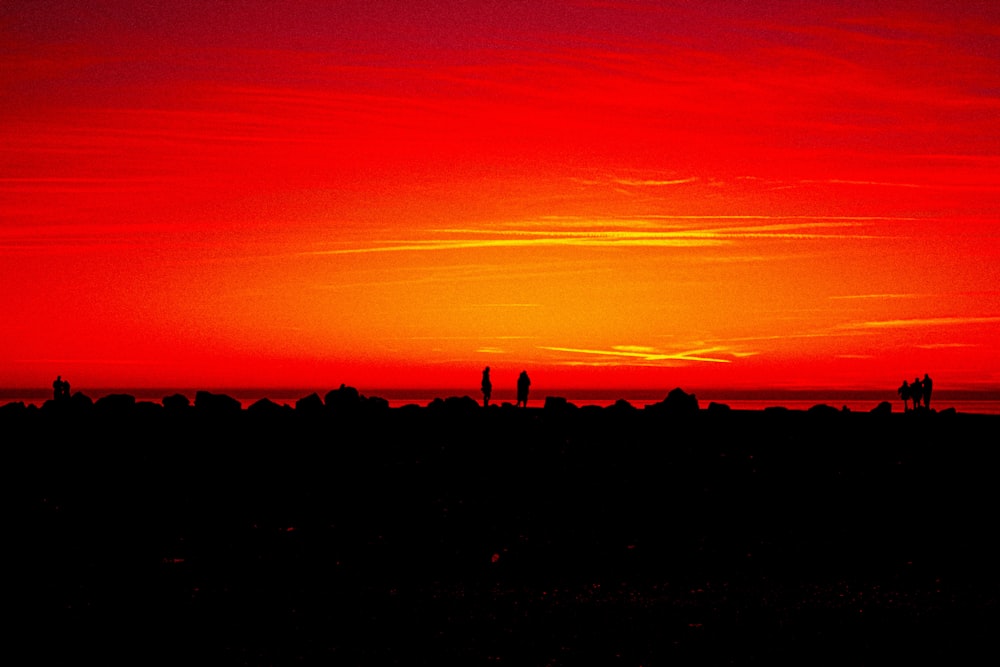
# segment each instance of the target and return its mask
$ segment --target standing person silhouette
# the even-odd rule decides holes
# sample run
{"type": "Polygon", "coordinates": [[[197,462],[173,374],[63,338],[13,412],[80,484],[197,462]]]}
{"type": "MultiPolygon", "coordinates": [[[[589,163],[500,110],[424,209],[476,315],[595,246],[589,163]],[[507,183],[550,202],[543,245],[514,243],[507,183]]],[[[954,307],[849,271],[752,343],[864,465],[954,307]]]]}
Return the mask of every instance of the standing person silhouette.
{"type": "Polygon", "coordinates": [[[907,381],[904,379],[901,386],[898,388],[897,392],[902,400],[904,404],[904,412],[908,412],[910,408],[909,407],[909,401],[911,396],[910,391],[910,387],[907,381]]]}
{"type": "Polygon", "coordinates": [[[522,370],[517,381],[517,406],[527,407],[528,393],[531,382],[525,370],[522,370]]]}
{"type": "Polygon", "coordinates": [[[915,378],[913,382],[910,386],[910,392],[913,403],[914,411],[918,410],[923,396],[923,389],[922,384],[919,378],[915,378]]]}
{"type": "Polygon", "coordinates": [[[62,400],[70,398],[70,385],[68,381],[63,381],[60,374],[53,383],[54,400],[62,400]]]}
{"type": "Polygon", "coordinates": [[[490,367],[487,365],[483,371],[482,377],[481,388],[484,399],[483,403],[484,407],[488,407],[488,406],[492,391],[492,386],[490,378],[490,367]]]}
{"type": "Polygon", "coordinates": [[[922,390],[924,407],[929,410],[930,403],[933,386],[933,381],[926,372],[922,383],[923,391],[922,390]]]}

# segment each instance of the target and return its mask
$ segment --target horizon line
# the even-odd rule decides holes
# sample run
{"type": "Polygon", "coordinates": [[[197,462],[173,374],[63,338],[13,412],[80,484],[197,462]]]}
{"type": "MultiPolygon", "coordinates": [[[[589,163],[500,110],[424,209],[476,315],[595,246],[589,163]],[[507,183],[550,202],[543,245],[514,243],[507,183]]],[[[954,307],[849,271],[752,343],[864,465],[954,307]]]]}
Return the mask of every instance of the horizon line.
{"type": "MultiPolygon", "coordinates": [[[[845,388],[816,386],[791,388],[785,387],[759,387],[677,386],[688,394],[711,394],[734,400],[749,400],[829,398],[851,398],[861,400],[875,400],[896,395],[896,387],[845,388]]],[[[72,392],[95,393],[94,398],[111,394],[138,394],[147,395],[161,393],[165,395],[205,392],[267,397],[270,392],[284,399],[294,394],[300,398],[316,393],[321,395],[340,387],[318,388],[307,386],[166,386],[137,387],[109,386],[85,386],[72,392]]],[[[540,399],[548,396],[569,398],[575,397],[608,399],[619,398],[638,400],[638,396],[646,397],[650,400],[662,400],[674,387],[553,387],[546,389],[533,389],[531,393],[540,399]]],[[[366,397],[429,397],[476,396],[481,393],[478,387],[380,387],[364,388],[344,382],[366,397]]],[[[1000,400],[1000,386],[982,388],[960,387],[935,387],[935,396],[969,400],[1000,400]]],[[[51,397],[52,389],[47,387],[0,387],[0,399],[51,397]]],[[[494,387],[494,396],[516,395],[516,388],[494,387]]]]}

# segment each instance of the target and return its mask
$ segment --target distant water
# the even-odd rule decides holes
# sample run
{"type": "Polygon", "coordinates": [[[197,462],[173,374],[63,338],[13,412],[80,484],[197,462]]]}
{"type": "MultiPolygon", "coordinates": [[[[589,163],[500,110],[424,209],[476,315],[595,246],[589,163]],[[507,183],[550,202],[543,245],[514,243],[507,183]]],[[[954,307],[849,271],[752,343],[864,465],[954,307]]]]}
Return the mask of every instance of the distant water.
{"type": "MultiPolygon", "coordinates": [[[[795,410],[805,410],[817,404],[826,404],[839,409],[845,406],[853,412],[868,412],[883,401],[890,401],[894,412],[903,412],[902,402],[891,393],[881,396],[876,392],[860,392],[827,395],[820,392],[808,392],[808,396],[798,395],[752,396],[695,391],[699,404],[704,409],[711,402],[724,403],[737,410],[762,410],[769,407],[783,407],[795,410]]],[[[597,391],[556,390],[531,392],[528,407],[541,407],[546,396],[561,396],[577,405],[609,406],[621,398],[638,408],[661,401],[667,393],[647,390],[597,391]]],[[[363,395],[386,398],[392,408],[410,404],[425,406],[437,397],[469,396],[478,401],[482,398],[478,391],[454,389],[448,390],[401,390],[397,389],[369,390],[358,388],[363,395]]],[[[942,390],[934,394],[931,405],[936,411],[954,407],[958,412],[978,414],[1000,414],[1000,398],[987,398],[967,392],[950,392],[942,390]]],[[[245,408],[264,397],[280,404],[294,406],[296,401],[313,393],[323,396],[328,389],[237,389],[209,389],[214,392],[227,394],[240,401],[245,408]]],[[[112,393],[128,393],[143,401],[160,402],[166,396],[178,393],[186,396],[193,402],[197,389],[94,389],[82,387],[78,390],[95,400],[112,393]]],[[[39,406],[51,397],[51,390],[0,389],[0,405],[13,402],[22,402],[39,406]]],[[[498,392],[491,398],[494,404],[517,401],[514,393],[498,392]]]]}

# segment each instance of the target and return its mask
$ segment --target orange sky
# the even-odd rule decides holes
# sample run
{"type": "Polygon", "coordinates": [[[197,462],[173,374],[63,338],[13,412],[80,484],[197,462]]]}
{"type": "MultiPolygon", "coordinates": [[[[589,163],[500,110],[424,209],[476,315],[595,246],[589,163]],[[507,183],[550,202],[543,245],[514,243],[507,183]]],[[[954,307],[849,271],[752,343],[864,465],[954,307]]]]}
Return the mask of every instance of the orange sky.
{"type": "Polygon", "coordinates": [[[495,384],[513,384],[522,367],[543,387],[745,387],[894,388],[903,379],[930,373],[940,388],[1000,389],[1000,4],[926,2],[364,2],[228,3],[40,2],[13,1],[0,5],[0,374],[0,387],[46,387],[59,372],[79,387],[429,387],[478,387],[480,368],[491,365],[495,384]]]}

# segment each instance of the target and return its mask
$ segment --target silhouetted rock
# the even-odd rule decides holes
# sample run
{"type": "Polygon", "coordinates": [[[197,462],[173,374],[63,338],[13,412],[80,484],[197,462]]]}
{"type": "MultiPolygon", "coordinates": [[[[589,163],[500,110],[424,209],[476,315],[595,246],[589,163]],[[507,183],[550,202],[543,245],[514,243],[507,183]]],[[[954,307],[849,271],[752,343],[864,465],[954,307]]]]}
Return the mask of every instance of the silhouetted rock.
{"type": "Polygon", "coordinates": [[[364,397],[363,402],[365,412],[370,416],[374,414],[385,414],[389,409],[389,403],[387,399],[376,396],[372,396],[370,397],[364,397]]]}
{"type": "Polygon", "coordinates": [[[543,408],[548,412],[557,412],[566,410],[569,404],[565,397],[557,396],[546,396],[544,401],[543,408]]]}
{"type": "Polygon", "coordinates": [[[326,407],[338,411],[355,411],[360,407],[361,401],[361,396],[359,392],[356,388],[342,384],[338,389],[330,391],[325,395],[324,400],[326,407]]]}
{"type": "Polygon", "coordinates": [[[883,415],[887,415],[891,414],[892,410],[892,404],[887,401],[883,401],[869,412],[873,414],[883,415]]]}
{"type": "Polygon", "coordinates": [[[317,393],[313,393],[296,401],[295,406],[296,412],[300,414],[318,414],[322,413],[324,406],[323,401],[317,393]]]}
{"type": "Polygon", "coordinates": [[[657,412],[661,412],[673,416],[688,416],[697,414],[699,410],[698,400],[694,394],[688,394],[678,387],[670,391],[663,401],[646,407],[657,412]]]}
{"type": "Polygon", "coordinates": [[[829,417],[840,414],[840,411],[835,407],[825,404],[817,404],[810,407],[807,412],[812,415],[819,415],[829,417]]]}
{"type": "Polygon", "coordinates": [[[638,409],[625,399],[618,399],[614,404],[608,407],[608,409],[614,411],[618,412],[631,413],[638,409]]]}
{"type": "Polygon", "coordinates": [[[41,408],[44,414],[78,414],[86,412],[92,409],[94,404],[91,398],[80,392],[77,392],[68,399],[62,399],[58,400],[50,399],[44,402],[41,408]]]}
{"type": "Polygon", "coordinates": [[[707,413],[710,415],[722,415],[731,413],[731,407],[727,404],[720,403],[714,402],[710,402],[707,408],[707,413]]]}
{"type": "Polygon", "coordinates": [[[472,413],[479,410],[480,404],[469,396],[465,395],[460,397],[456,396],[447,397],[443,402],[444,408],[450,413],[472,413]]]}
{"type": "Polygon", "coordinates": [[[86,411],[93,407],[94,403],[90,397],[80,392],[76,392],[71,396],[70,403],[74,411],[86,411]]]}
{"type": "Polygon", "coordinates": [[[110,394],[99,398],[94,404],[95,408],[104,412],[111,412],[121,414],[132,410],[136,406],[136,401],[135,397],[129,394],[110,394]]]}
{"type": "Polygon", "coordinates": [[[24,402],[19,401],[5,404],[0,407],[0,415],[5,417],[25,414],[27,410],[24,402]]]}
{"type": "Polygon", "coordinates": [[[169,410],[183,410],[190,407],[190,400],[185,396],[178,393],[163,398],[161,402],[164,407],[169,410]]]}
{"type": "Polygon", "coordinates": [[[943,410],[936,414],[944,415],[947,415],[952,416],[957,414],[957,410],[953,407],[950,407],[943,410]]]}
{"type": "Polygon", "coordinates": [[[267,398],[262,398],[250,405],[247,409],[247,413],[256,417],[265,417],[263,418],[277,417],[291,413],[293,409],[288,406],[280,405],[267,398]]]}
{"type": "Polygon", "coordinates": [[[239,414],[242,410],[242,406],[239,401],[225,394],[217,394],[205,391],[197,391],[194,404],[198,411],[206,414],[219,415],[226,415],[239,414]]]}

